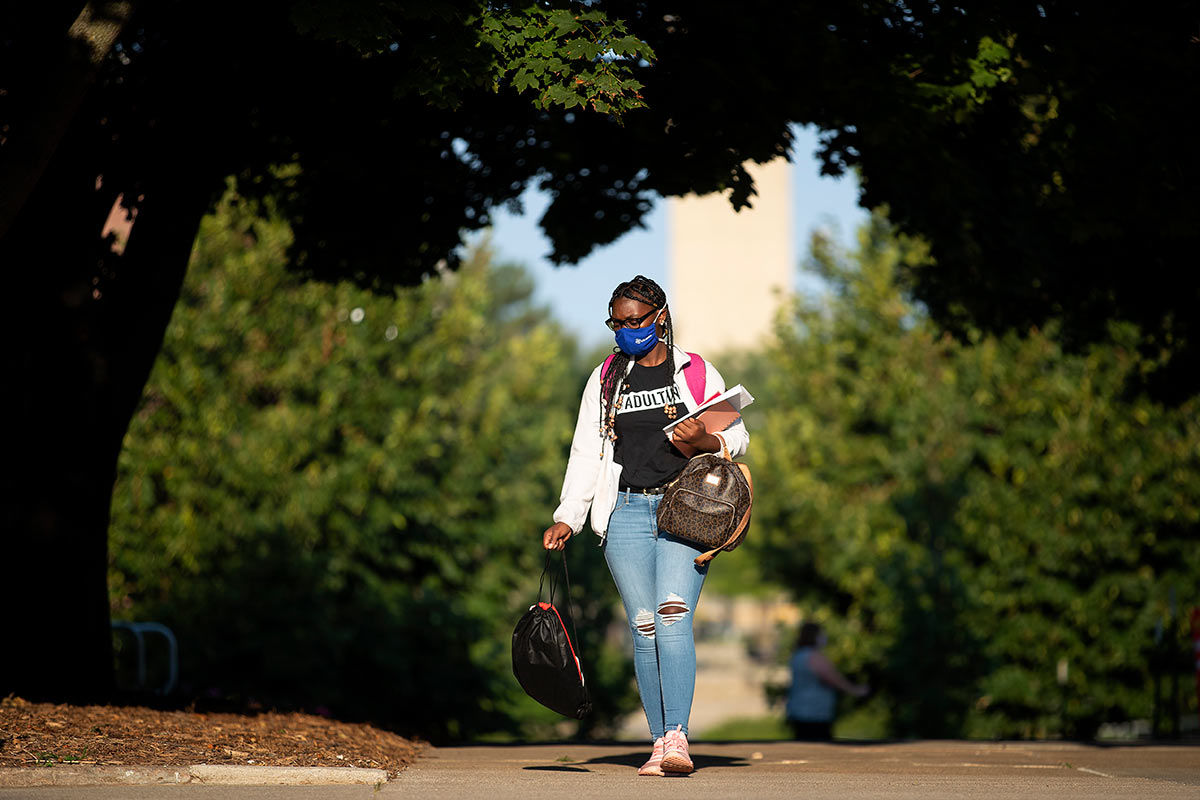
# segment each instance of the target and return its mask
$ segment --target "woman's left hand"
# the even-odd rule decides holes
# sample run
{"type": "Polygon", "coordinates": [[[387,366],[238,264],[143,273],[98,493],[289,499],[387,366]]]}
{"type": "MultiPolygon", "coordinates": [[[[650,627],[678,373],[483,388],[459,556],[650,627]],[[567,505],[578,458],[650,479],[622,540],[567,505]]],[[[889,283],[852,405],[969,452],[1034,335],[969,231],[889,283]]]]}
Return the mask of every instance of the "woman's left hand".
{"type": "Polygon", "coordinates": [[[705,452],[715,452],[721,449],[720,440],[715,436],[707,432],[705,422],[694,418],[682,421],[674,429],[674,439],[685,443],[698,450],[705,452]]]}

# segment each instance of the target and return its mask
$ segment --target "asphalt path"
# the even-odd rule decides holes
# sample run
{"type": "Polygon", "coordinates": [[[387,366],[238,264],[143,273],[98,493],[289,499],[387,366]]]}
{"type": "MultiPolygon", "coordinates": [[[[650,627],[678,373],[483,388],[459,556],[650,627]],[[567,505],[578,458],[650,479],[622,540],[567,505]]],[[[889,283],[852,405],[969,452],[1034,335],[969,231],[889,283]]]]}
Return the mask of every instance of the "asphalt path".
{"type": "Polygon", "coordinates": [[[661,797],[665,790],[693,800],[708,798],[838,798],[997,800],[1037,798],[1101,798],[1105,800],[1200,799],[1200,744],[1095,745],[1053,742],[994,742],[930,741],[891,743],[699,742],[691,748],[697,770],[690,776],[675,778],[640,778],[634,773],[649,749],[632,743],[575,744],[571,743],[430,748],[417,763],[386,783],[354,785],[213,785],[195,781],[177,785],[0,786],[0,799],[63,800],[126,798],[141,800],[220,798],[254,800],[481,797],[493,800],[548,798],[574,800],[621,797],[661,797]]]}

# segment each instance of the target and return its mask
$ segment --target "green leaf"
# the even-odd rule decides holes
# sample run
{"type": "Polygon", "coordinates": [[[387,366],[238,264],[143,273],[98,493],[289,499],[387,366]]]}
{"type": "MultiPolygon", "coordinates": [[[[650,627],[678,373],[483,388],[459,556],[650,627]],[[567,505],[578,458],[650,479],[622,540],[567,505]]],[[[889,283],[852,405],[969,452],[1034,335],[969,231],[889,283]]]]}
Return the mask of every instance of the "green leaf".
{"type": "Polygon", "coordinates": [[[580,23],[570,11],[559,10],[551,13],[549,17],[549,22],[555,29],[554,35],[560,38],[568,34],[576,31],[581,27],[580,23]]]}

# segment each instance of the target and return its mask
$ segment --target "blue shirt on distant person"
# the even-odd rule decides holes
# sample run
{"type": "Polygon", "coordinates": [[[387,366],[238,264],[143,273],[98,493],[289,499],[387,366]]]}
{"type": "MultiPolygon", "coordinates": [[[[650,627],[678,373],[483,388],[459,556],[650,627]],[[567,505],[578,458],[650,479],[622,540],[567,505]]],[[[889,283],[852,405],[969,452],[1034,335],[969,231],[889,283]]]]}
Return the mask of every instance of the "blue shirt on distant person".
{"type": "Polygon", "coordinates": [[[821,651],[827,642],[821,626],[814,622],[805,622],[801,627],[796,649],[791,658],[792,681],[786,708],[786,718],[796,740],[827,741],[831,739],[836,706],[836,692],[840,690],[860,698],[869,693],[869,686],[851,682],[842,675],[821,651]]]}
{"type": "Polygon", "coordinates": [[[808,646],[797,649],[791,657],[792,684],[788,697],[786,709],[786,719],[807,722],[833,722],[836,700],[835,690],[821,679],[812,669],[809,663],[810,658],[818,649],[814,647],[808,646]]]}

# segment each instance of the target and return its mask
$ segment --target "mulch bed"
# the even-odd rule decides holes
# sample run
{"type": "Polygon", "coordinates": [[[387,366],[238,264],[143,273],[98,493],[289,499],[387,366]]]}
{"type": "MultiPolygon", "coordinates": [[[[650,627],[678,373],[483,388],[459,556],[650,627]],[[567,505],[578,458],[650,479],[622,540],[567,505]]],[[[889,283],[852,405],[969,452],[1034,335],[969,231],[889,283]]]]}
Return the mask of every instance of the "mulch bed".
{"type": "Polygon", "coordinates": [[[310,714],[266,712],[257,714],[209,713],[115,706],[76,706],[29,702],[15,697],[0,700],[0,767],[45,767],[57,764],[137,766],[185,766],[195,764],[223,764],[281,766],[359,767],[385,769],[393,776],[416,759],[426,744],[366,725],[341,722],[310,714]]]}

